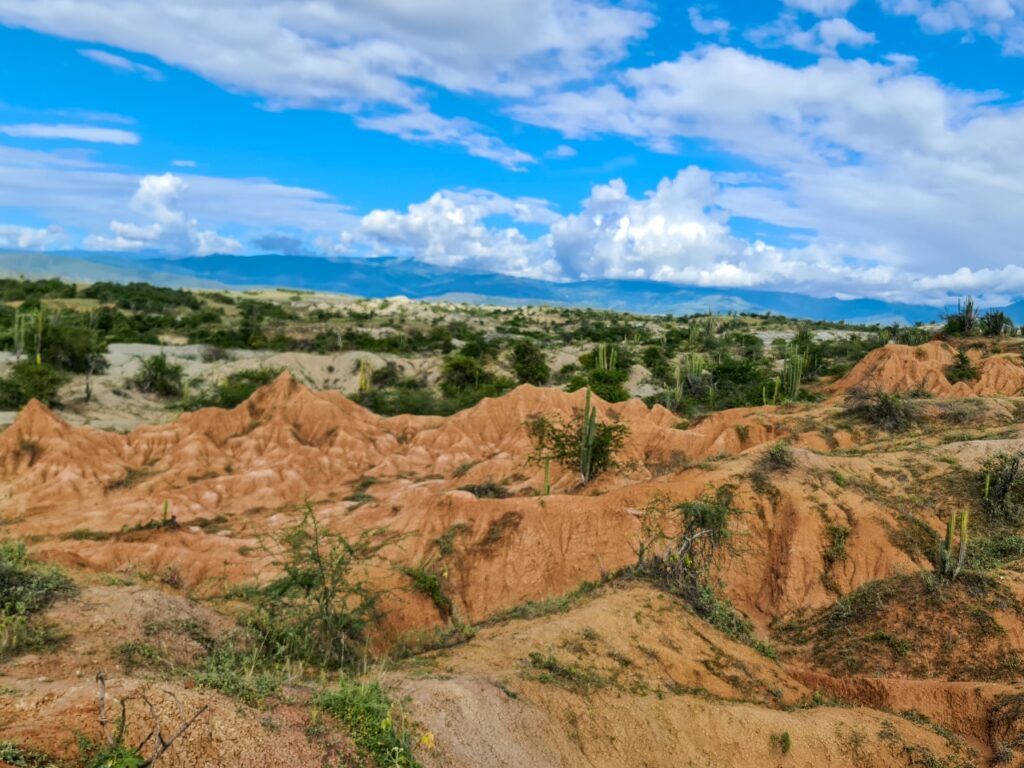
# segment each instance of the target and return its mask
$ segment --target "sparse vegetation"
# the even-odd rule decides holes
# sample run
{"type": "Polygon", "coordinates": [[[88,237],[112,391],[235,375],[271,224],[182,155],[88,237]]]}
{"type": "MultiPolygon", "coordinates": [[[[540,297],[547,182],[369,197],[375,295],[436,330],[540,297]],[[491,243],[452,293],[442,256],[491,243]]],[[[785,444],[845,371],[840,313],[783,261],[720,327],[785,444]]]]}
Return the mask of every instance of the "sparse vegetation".
{"type": "Polygon", "coordinates": [[[847,415],[890,432],[902,432],[912,427],[917,418],[913,404],[902,395],[883,391],[858,389],[848,393],[845,403],[845,411],[847,415]]]}
{"type": "Polygon", "coordinates": [[[963,348],[958,349],[953,363],[945,369],[945,375],[950,384],[961,382],[976,381],[979,377],[979,372],[970,359],[963,348]]]}
{"type": "Polygon", "coordinates": [[[584,410],[575,412],[570,420],[560,422],[539,414],[532,415],[525,424],[535,449],[530,460],[539,464],[552,460],[568,469],[579,472],[581,483],[585,484],[606,471],[619,466],[616,457],[623,446],[629,429],[625,424],[601,422],[597,420],[596,407],[591,404],[591,397],[589,389],[585,397],[584,410]]]}
{"type": "Polygon", "coordinates": [[[315,701],[317,707],[343,723],[361,753],[372,760],[375,765],[391,768],[416,768],[420,765],[414,758],[412,750],[413,738],[410,728],[401,712],[388,698],[378,682],[362,683],[342,677],[337,687],[318,696],[315,701]]]}
{"type": "Polygon", "coordinates": [[[184,369],[182,365],[170,362],[165,353],[162,353],[145,358],[141,361],[141,366],[133,381],[134,385],[142,392],[150,393],[163,397],[177,397],[183,394],[183,383],[184,369]]]}
{"type": "Polygon", "coordinates": [[[257,597],[257,608],[248,619],[247,626],[259,639],[259,644],[271,658],[304,660],[330,669],[356,663],[365,655],[366,630],[378,616],[379,594],[370,585],[363,571],[394,538],[376,530],[366,531],[353,541],[326,529],[316,517],[311,504],[307,504],[301,520],[271,540],[267,547],[283,574],[261,589],[257,597]]]}
{"type": "Polygon", "coordinates": [[[38,619],[38,615],[48,608],[57,598],[72,594],[74,590],[72,582],[56,567],[35,562],[28,557],[25,543],[18,541],[0,542],[0,660],[10,656],[30,650],[41,649],[56,642],[58,636],[56,628],[38,619]]]}
{"type": "Polygon", "coordinates": [[[762,470],[768,472],[785,472],[794,467],[796,463],[795,457],[788,443],[784,441],[779,441],[769,446],[762,454],[758,461],[758,467],[762,470]]]}

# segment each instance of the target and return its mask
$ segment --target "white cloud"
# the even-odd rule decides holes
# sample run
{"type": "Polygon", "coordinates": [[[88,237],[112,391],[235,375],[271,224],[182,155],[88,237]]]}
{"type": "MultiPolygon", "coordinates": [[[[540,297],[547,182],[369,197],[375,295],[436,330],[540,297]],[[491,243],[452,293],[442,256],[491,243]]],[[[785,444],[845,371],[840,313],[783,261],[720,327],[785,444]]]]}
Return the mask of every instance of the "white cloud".
{"type": "MultiPolygon", "coordinates": [[[[406,211],[376,210],[364,217],[358,230],[349,233],[333,248],[337,252],[361,251],[408,255],[437,265],[465,267],[544,279],[649,279],[707,286],[776,288],[830,295],[856,287],[856,294],[909,299],[917,275],[858,258],[847,246],[819,241],[800,248],[783,249],[737,237],[729,228],[729,216],[719,204],[720,189],[707,171],[692,167],[660,182],[656,189],[640,197],[632,197],[621,179],[594,186],[577,213],[559,216],[540,201],[515,200],[483,191],[462,192],[440,191],[424,202],[410,205],[406,211]],[[532,221],[547,224],[547,230],[530,237],[518,226],[498,226],[492,219],[504,216],[519,224],[532,221]]],[[[940,292],[930,289],[932,297],[941,302],[940,292]]]]}
{"type": "Polygon", "coordinates": [[[62,139],[93,143],[107,143],[123,145],[139,144],[140,138],[136,133],[125,130],[90,125],[29,123],[0,125],[0,132],[9,136],[19,138],[62,139]]]}
{"type": "Polygon", "coordinates": [[[70,241],[63,229],[58,226],[53,226],[46,228],[33,228],[15,225],[0,224],[0,248],[14,248],[24,250],[44,250],[54,248],[67,247],[70,241]]]}
{"type": "Polygon", "coordinates": [[[495,161],[511,170],[521,170],[524,164],[536,162],[531,155],[509,147],[501,140],[482,131],[479,125],[464,118],[444,118],[426,110],[416,110],[383,117],[357,117],[356,122],[360,127],[396,135],[407,141],[462,145],[470,155],[495,161]]]}
{"type": "Polygon", "coordinates": [[[109,68],[142,74],[146,77],[153,80],[163,80],[163,73],[150,66],[107,51],[96,49],[80,49],[79,54],[109,68]]]}
{"type": "Polygon", "coordinates": [[[885,11],[898,15],[915,17],[925,32],[936,34],[959,32],[967,33],[964,39],[968,43],[975,33],[995,39],[1002,44],[1005,53],[1013,55],[1024,55],[1024,5],[1018,0],[879,0],[885,11]]]}
{"type": "Polygon", "coordinates": [[[193,168],[197,166],[196,162],[192,160],[183,159],[171,160],[171,166],[178,167],[193,168]]]}
{"type": "Polygon", "coordinates": [[[786,46],[822,56],[835,56],[839,46],[859,48],[876,43],[875,34],[863,31],[844,18],[834,18],[820,21],[805,29],[800,26],[794,16],[785,14],[768,25],[750,30],[747,34],[748,39],[761,47],[777,47],[786,46]]]}
{"type": "Polygon", "coordinates": [[[334,109],[364,117],[364,125],[420,140],[456,142],[475,154],[515,166],[527,160],[467,123],[444,127],[435,124],[424,127],[423,113],[429,111],[428,84],[457,93],[526,98],[593,75],[625,55],[627,46],[655,23],[651,14],[602,0],[496,0],[477,4],[454,0],[340,0],[300,3],[289,0],[109,0],[98,4],[95,0],[0,0],[0,23],[151,55],[170,65],[186,68],[230,90],[258,96],[271,108],[312,107],[334,109]],[[394,115],[395,111],[412,113],[405,123],[394,115]]]}
{"type": "MultiPolygon", "coordinates": [[[[625,71],[619,83],[546,97],[514,112],[522,120],[558,129],[570,139],[619,134],[667,152],[683,140],[698,139],[742,159],[758,170],[750,178],[730,180],[717,196],[717,204],[733,216],[806,229],[807,249],[816,248],[827,264],[842,263],[861,270],[879,267],[895,277],[889,288],[911,299],[912,280],[931,274],[955,274],[968,258],[976,271],[1020,263],[1024,221],[1018,214],[1024,202],[1024,107],[996,103],[1000,95],[957,90],[912,71],[913,62],[902,59],[886,64],[825,59],[806,67],[789,66],[736,50],[710,47],[664,63],[625,71]]],[[[843,273],[822,267],[822,287],[843,273]]],[[[852,284],[845,291],[882,291],[880,286],[852,284]]]]}
{"type": "Polygon", "coordinates": [[[175,254],[206,255],[213,253],[239,253],[243,248],[238,240],[220,235],[216,231],[201,229],[196,219],[188,218],[180,206],[180,198],[188,186],[181,177],[168,173],[159,176],[149,175],[142,178],[130,202],[130,208],[148,223],[142,224],[128,223],[117,220],[110,222],[110,235],[89,235],[84,243],[87,248],[97,250],[132,250],[157,249],[175,254]]]}
{"type": "Polygon", "coordinates": [[[784,5],[797,10],[809,12],[821,17],[834,17],[841,16],[847,13],[852,6],[856,4],[857,0],[783,0],[784,5]]]}
{"type": "Polygon", "coordinates": [[[692,5],[688,10],[688,15],[690,23],[694,30],[699,34],[706,36],[715,36],[723,39],[727,37],[731,29],[731,25],[728,20],[721,18],[712,18],[704,17],[700,8],[692,5]]]}
{"type": "Polygon", "coordinates": [[[576,149],[568,145],[562,144],[546,152],[544,156],[550,159],[563,159],[577,156],[578,153],[576,149]]]}
{"type": "MultiPolygon", "coordinates": [[[[126,205],[138,188],[142,175],[128,172],[99,163],[78,151],[43,152],[0,145],[0,207],[31,210],[44,220],[60,222],[70,229],[93,231],[107,228],[109,221],[123,218],[126,205]]],[[[348,208],[326,193],[313,189],[278,184],[265,178],[231,178],[193,174],[180,174],[187,184],[180,197],[184,209],[211,228],[238,227],[265,230],[269,227],[291,228],[312,233],[333,233],[352,227],[358,220],[348,208]]]]}
{"type": "Polygon", "coordinates": [[[433,264],[497,271],[517,276],[557,279],[563,276],[545,236],[533,241],[515,226],[489,226],[487,220],[501,215],[521,224],[551,224],[558,219],[545,202],[529,198],[512,199],[482,190],[463,192],[444,190],[434,194],[424,202],[409,205],[406,211],[376,210],[362,218],[358,232],[343,237],[339,248],[343,251],[368,245],[376,252],[406,254],[433,264]]]}

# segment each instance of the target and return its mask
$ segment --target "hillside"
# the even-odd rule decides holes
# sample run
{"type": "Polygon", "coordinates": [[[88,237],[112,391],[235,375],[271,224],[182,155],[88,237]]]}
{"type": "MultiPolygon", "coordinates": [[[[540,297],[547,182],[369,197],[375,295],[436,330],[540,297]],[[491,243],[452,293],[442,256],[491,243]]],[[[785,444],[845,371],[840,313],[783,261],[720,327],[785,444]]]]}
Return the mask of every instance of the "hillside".
{"type": "Polygon", "coordinates": [[[163,765],[534,766],[977,766],[1024,757],[1024,471],[1024,360],[1020,338],[989,317],[995,336],[938,335],[925,329],[834,326],[752,315],[656,317],[539,308],[498,309],[271,291],[243,294],[19,281],[0,283],[8,301],[9,350],[0,362],[0,395],[58,377],[47,405],[34,398],[12,410],[0,438],[0,764],[79,768],[116,748],[145,755],[174,733],[181,734],[159,760],[163,765]],[[124,701],[124,733],[109,727],[124,701]]]}

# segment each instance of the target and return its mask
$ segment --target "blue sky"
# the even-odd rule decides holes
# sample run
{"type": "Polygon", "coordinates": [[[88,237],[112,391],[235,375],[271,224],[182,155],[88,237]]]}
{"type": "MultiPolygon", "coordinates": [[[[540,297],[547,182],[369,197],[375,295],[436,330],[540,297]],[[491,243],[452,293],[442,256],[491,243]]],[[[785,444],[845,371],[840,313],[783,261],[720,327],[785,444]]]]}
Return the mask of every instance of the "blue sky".
{"type": "Polygon", "coordinates": [[[459,0],[222,0],[0,0],[0,247],[40,250],[78,249],[183,254],[285,252],[359,256],[402,254],[434,263],[557,280],[616,277],[934,302],[969,291],[993,303],[1024,294],[1024,109],[1024,0],[797,0],[692,4],[593,0],[497,0],[473,5],[459,0]]]}

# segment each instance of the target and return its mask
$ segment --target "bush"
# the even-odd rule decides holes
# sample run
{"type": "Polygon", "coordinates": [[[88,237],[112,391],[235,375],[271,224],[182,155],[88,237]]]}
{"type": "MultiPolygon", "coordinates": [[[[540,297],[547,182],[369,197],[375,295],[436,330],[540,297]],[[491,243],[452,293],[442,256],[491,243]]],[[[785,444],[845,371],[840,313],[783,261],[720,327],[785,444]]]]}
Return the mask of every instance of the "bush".
{"type": "Polygon", "coordinates": [[[569,421],[555,421],[537,413],[528,418],[525,425],[534,448],[530,460],[535,463],[554,461],[569,469],[579,471],[582,483],[586,483],[608,470],[619,466],[616,456],[623,446],[629,431],[626,425],[619,423],[607,423],[596,421],[596,410],[590,407],[590,394],[588,390],[584,410],[575,409],[569,421]]]}
{"type": "Polygon", "coordinates": [[[511,351],[512,368],[519,382],[540,386],[546,384],[550,378],[551,371],[539,346],[530,340],[519,340],[513,347],[511,351]]]}
{"type": "Polygon", "coordinates": [[[1003,311],[993,310],[982,315],[980,322],[981,333],[986,336],[995,336],[1010,335],[1014,333],[1014,323],[1003,311]]]}
{"type": "Polygon", "coordinates": [[[982,501],[982,508],[988,516],[1015,523],[1024,518],[1024,474],[1021,470],[1021,463],[1024,458],[1024,452],[1011,453],[999,452],[984,460],[976,477],[976,481],[982,501]]]}
{"type": "Polygon", "coordinates": [[[958,349],[954,362],[946,368],[945,375],[950,384],[952,384],[963,381],[973,381],[978,379],[979,373],[970,360],[963,349],[958,349]]]}
{"type": "Polygon", "coordinates": [[[907,430],[916,420],[916,413],[911,403],[899,394],[892,394],[879,390],[872,391],[854,390],[847,395],[845,403],[845,413],[853,417],[891,432],[899,432],[907,430]]]}
{"type": "Polygon", "coordinates": [[[133,382],[140,391],[154,394],[165,397],[181,396],[183,389],[183,365],[169,362],[165,352],[143,359],[141,368],[134,378],[133,382]]]}
{"type": "Polygon", "coordinates": [[[268,367],[235,372],[230,374],[215,386],[211,391],[190,400],[183,406],[190,410],[206,407],[233,408],[248,399],[257,389],[270,383],[279,376],[283,369],[276,367],[268,367]]]}
{"type": "Polygon", "coordinates": [[[68,375],[46,364],[37,364],[30,360],[24,360],[13,365],[7,376],[0,380],[0,407],[11,409],[20,408],[31,400],[36,399],[48,406],[57,405],[59,388],[68,382],[68,375]]]}
{"type": "Polygon", "coordinates": [[[761,456],[758,462],[760,468],[767,471],[786,471],[795,466],[795,458],[789,444],[783,441],[779,441],[769,446],[761,456]]]}
{"type": "Polygon", "coordinates": [[[411,736],[404,726],[404,719],[401,714],[391,703],[378,683],[363,684],[343,677],[336,689],[319,695],[315,700],[316,706],[342,722],[361,753],[372,759],[375,765],[391,768],[418,768],[419,764],[412,754],[411,736]]]}
{"type": "Polygon", "coordinates": [[[379,593],[371,589],[364,572],[368,563],[376,558],[381,549],[396,540],[377,530],[364,531],[355,542],[323,528],[308,501],[301,521],[273,539],[269,548],[283,574],[261,590],[258,596],[258,610],[250,617],[249,625],[270,657],[279,660],[301,660],[332,668],[355,663],[364,648],[367,628],[378,618],[379,593]]]}
{"type": "Polygon", "coordinates": [[[655,497],[646,507],[641,518],[641,536],[636,573],[649,580],[656,586],[678,597],[691,606],[696,614],[731,638],[749,645],[765,655],[773,657],[775,651],[755,638],[752,623],[721,594],[721,585],[715,575],[717,552],[730,539],[729,522],[733,513],[731,488],[723,485],[714,495],[706,494],[698,499],[677,504],[662,496],[655,497]]]}
{"type": "Polygon", "coordinates": [[[33,562],[29,559],[23,542],[10,541],[0,543],[0,658],[46,644],[52,637],[50,628],[32,623],[33,617],[47,608],[59,597],[73,593],[73,584],[58,568],[33,562]]]}

